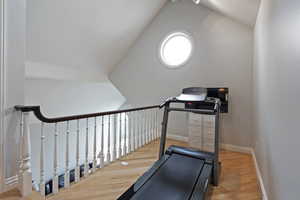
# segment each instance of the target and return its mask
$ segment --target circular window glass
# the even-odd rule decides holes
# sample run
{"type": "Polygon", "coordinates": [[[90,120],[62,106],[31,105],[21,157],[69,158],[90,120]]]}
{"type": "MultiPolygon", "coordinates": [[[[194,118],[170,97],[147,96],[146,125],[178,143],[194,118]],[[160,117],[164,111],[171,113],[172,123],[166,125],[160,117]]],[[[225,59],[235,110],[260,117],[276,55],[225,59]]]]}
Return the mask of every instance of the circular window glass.
{"type": "Polygon", "coordinates": [[[193,46],[192,44],[191,37],[188,35],[182,32],[177,32],[169,35],[164,39],[161,45],[160,50],[160,57],[163,63],[169,67],[172,68],[176,68],[186,63],[190,57],[192,53],[193,46]]]}

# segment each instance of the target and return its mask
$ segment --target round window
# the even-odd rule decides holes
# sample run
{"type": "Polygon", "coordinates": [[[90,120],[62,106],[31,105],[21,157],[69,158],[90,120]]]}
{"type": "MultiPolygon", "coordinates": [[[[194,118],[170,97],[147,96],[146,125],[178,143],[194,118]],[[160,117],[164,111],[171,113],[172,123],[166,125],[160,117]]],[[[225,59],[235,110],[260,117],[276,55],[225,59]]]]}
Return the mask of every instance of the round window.
{"type": "Polygon", "coordinates": [[[160,57],[163,63],[169,67],[170,68],[176,68],[185,64],[189,59],[192,53],[193,47],[192,40],[190,36],[185,33],[181,32],[176,32],[169,35],[165,38],[161,44],[160,49],[160,57]]]}

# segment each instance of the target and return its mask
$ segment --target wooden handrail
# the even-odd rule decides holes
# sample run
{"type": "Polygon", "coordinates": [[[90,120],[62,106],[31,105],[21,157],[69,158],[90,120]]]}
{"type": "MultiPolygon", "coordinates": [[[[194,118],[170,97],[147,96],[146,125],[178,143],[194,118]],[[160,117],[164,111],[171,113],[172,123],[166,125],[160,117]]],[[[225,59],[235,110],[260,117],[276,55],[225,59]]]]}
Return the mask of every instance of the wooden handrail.
{"type": "Polygon", "coordinates": [[[17,111],[26,112],[33,112],[36,117],[41,121],[45,123],[55,123],[68,121],[77,120],[83,119],[96,117],[110,115],[121,113],[132,112],[142,110],[146,110],[155,108],[159,108],[159,105],[153,105],[155,106],[140,107],[136,108],[119,110],[102,112],[97,113],[93,113],[80,115],[76,115],[66,116],[54,118],[49,118],[44,116],[41,111],[40,106],[15,106],[15,108],[17,111]]]}

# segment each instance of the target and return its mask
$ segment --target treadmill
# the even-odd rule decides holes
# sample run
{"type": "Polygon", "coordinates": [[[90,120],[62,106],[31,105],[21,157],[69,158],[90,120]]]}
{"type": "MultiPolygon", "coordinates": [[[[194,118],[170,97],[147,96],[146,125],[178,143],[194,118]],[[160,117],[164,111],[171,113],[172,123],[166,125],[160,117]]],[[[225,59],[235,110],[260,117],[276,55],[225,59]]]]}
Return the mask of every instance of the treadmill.
{"type": "Polygon", "coordinates": [[[164,113],[162,125],[162,130],[160,143],[159,160],[155,162],[153,166],[146,172],[124,193],[117,200],[203,200],[209,198],[209,192],[210,183],[217,187],[220,172],[219,151],[219,123],[220,111],[226,112],[228,104],[228,88],[204,88],[196,87],[183,89],[182,94],[177,97],[168,99],[159,107],[164,108],[164,113]],[[177,146],[170,146],[165,152],[165,147],[167,131],[168,116],[171,111],[188,112],[210,115],[215,115],[215,143],[214,152],[206,152],[190,148],[186,148],[177,146]],[[183,103],[185,108],[171,107],[171,103],[183,103]]]}

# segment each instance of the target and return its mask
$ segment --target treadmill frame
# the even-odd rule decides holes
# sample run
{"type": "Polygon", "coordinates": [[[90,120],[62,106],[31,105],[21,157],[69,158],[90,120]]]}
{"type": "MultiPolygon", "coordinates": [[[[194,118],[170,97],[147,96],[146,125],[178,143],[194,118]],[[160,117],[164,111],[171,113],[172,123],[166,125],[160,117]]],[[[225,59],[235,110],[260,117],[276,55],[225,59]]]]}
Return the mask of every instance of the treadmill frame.
{"type": "Polygon", "coordinates": [[[165,147],[167,135],[167,129],[169,114],[171,111],[188,112],[209,115],[214,115],[215,117],[215,131],[214,152],[212,153],[203,151],[203,153],[210,157],[213,161],[213,167],[212,182],[214,186],[218,186],[219,182],[219,178],[221,167],[220,168],[219,155],[219,129],[220,113],[220,109],[221,103],[219,99],[215,98],[214,103],[215,103],[214,110],[194,109],[178,108],[169,106],[172,103],[187,103],[187,101],[180,101],[175,98],[171,98],[159,107],[164,107],[164,112],[162,124],[162,129],[160,143],[159,159],[160,159],[164,156],[165,152],[165,147]]]}
{"type": "Polygon", "coordinates": [[[173,154],[177,154],[187,156],[194,158],[203,160],[204,164],[198,177],[191,194],[189,197],[189,200],[204,200],[210,198],[210,191],[209,183],[213,183],[214,187],[218,185],[219,176],[220,172],[219,153],[219,129],[220,105],[220,100],[216,98],[214,101],[215,104],[214,109],[207,110],[199,109],[191,109],[171,107],[170,106],[171,103],[188,103],[185,101],[179,101],[174,98],[168,100],[159,107],[161,108],[165,107],[162,125],[162,130],[160,142],[159,160],[156,161],[153,166],[140,177],[129,189],[118,198],[118,200],[128,200],[134,198],[134,196],[155,174],[160,167],[164,165],[173,154]],[[176,111],[190,112],[209,115],[215,115],[215,145],[214,152],[209,152],[201,151],[194,149],[175,146],[171,146],[165,151],[166,138],[167,134],[167,128],[169,112],[176,111]]]}

